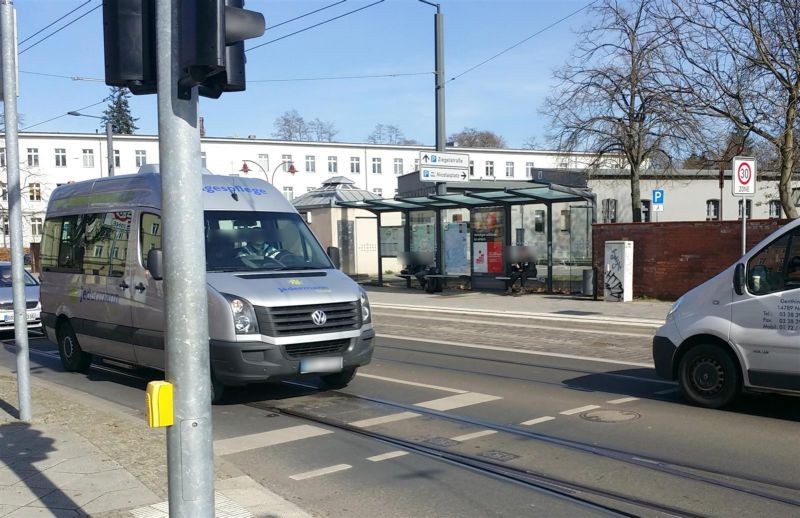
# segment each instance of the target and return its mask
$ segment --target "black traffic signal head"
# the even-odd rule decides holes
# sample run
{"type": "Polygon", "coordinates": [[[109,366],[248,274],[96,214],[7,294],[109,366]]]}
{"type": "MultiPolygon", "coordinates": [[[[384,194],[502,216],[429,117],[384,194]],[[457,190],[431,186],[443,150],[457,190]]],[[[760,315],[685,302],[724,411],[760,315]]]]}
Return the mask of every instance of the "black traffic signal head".
{"type": "Polygon", "coordinates": [[[103,0],[103,14],[105,69],[106,84],[110,86],[126,87],[134,94],[153,94],[157,91],[156,69],[155,0],[103,0]]]}

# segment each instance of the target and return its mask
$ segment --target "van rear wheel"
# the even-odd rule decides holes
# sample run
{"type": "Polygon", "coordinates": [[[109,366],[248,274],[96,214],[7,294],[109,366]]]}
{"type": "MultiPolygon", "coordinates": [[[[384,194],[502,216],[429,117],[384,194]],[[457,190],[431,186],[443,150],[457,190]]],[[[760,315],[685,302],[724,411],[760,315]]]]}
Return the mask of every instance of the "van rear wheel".
{"type": "Polygon", "coordinates": [[[348,385],[349,383],[354,377],[356,373],[357,367],[349,367],[351,368],[346,368],[340,372],[333,374],[322,375],[320,376],[323,382],[328,386],[332,388],[342,388],[348,385]]]}
{"type": "Polygon", "coordinates": [[[211,401],[212,405],[220,404],[224,401],[225,393],[225,386],[216,376],[212,370],[211,375],[211,395],[212,393],[211,401]]]}
{"type": "Polygon", "coordinates": [[[688,351],[682,359],[679,368],[679,381],[683,396],[691,403],[698,406],[709,408],[720,408],[731,402],[740,393],[740,376],[738,366],[729,353],[719,346],[708,344],[701,344],[688,351]]]}
{"type": "Polygon", "coordinates": [[[71,372],[80,372],[84,373],[88,371],[91,364],[92,358],[90,354],[84,352],[81,348],[74,332],[70,324],[65,322],[58,327],[58,346],[60,359],[65,370],[71,372]]]}

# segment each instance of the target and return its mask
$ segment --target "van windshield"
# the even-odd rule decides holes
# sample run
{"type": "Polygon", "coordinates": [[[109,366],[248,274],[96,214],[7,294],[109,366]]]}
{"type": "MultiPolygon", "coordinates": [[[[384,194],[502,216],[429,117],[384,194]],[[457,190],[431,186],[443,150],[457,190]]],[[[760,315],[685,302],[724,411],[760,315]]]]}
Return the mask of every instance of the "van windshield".
{"type": "Polygon", "coordinates": [[[331,269],[333,265],[306,224],[298,214],[290,213],[239,211],[206,211],[205,216],[205,232],[207,271],[291,270],[300,269],[331,269]]]}

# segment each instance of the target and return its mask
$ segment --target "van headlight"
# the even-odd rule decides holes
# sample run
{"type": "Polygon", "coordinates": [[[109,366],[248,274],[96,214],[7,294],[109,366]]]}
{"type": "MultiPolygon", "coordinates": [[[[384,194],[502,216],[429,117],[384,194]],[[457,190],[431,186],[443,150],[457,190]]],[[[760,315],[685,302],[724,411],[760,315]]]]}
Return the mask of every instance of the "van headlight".
{"type": "Polygon", "coordinates": [[[666,317],[666,319],[673,317],[675,313],[681,304],[683,300],[683,297],[681,297],[675,301],[671,307],[666,317]]]}
{"type": "Polygon", "coordinates": [[[242,298],[226,294],[223,294],[230,306],[232,312],[234,329],[236,334],[259,334],[259,329],[254,309],[251,303],[242,298]]]}
{"type": "Polygon", "coordinates": [[[368,298],[366,292],[361,288],[360,295],[360,301],[362,316],[362,324],[366,324],[371,322],[371,311],[368,298]]]}

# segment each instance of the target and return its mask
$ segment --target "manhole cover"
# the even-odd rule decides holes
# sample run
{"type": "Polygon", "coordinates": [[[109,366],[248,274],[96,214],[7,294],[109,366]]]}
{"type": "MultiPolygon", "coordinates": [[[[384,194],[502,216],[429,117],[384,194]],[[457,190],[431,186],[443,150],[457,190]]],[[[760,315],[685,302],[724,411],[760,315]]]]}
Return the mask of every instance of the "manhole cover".
{"type": "Polygon", "coordinates": [[[440,437],[433,437],[422,442],[430,444],[437,446],[444,447],[449,447],[461,444],[460,442],[448,438],[440,437]]]}
{"type": "Polygon", "coordinates": [[[641,415],[633,411],[610,409],[597,409],[585,412],[584,412],[579,415],[581,419],[593,422],[614,423],[629,421],[639,419],[641,415]]]}
{"type": "Polygon", "coordinates": [[[515,459],[519,458],[520,456],[509,453],[495,450],[489,450],[491,451],[482,452],[477,455],[488,458],[502,462],[506,462],[515,459]]]}

